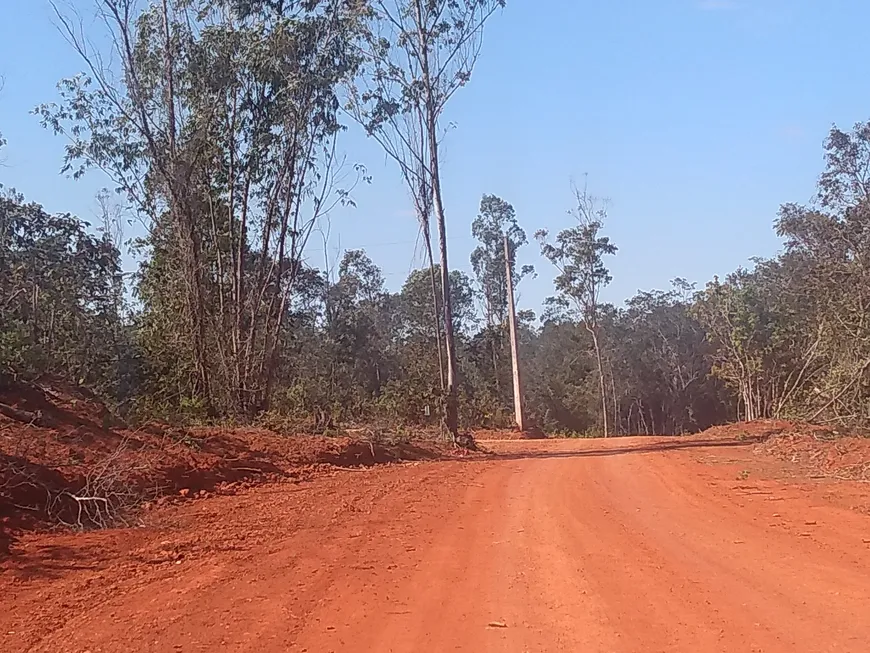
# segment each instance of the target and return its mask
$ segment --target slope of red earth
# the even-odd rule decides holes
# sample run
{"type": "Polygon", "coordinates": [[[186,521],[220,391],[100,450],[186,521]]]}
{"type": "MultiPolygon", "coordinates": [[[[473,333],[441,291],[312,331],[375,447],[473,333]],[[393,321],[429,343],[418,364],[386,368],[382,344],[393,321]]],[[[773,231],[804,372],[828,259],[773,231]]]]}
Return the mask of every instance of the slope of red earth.
{"type": "Polygon", "coordinates": [[[750,423],[741,423],[715,427],[698,436],[713,439],[735,439],[756,442],[755,452],[762,458],[769,457],[791,463],[787,473],[797,477],[805,476],[814,479],[834,479],[847,481],[870,482],[870,437],[845,434],[833,428],[778,420],[762,420],[750,423]]]}
{"type": "Polygon", "coordinates": [[[352,437],[289,436],[261,428],[176,428],[154,423],[132,430],[114,419],[96,397],[84,390],[53,382],[49,385],[15,382],[0,377],[0,552],[6,550],[18,533],[67,525],[85,529],[113,525],[139,525],[142,513],[167,504],[233,492],[269,481],[306,479],[329,467],[357,467],[404,460],[426,460],[454,453],[435,437],[410,443],[385,435],[360,431],[352,437]]]}
{"type": "Polygon", "coordinates": [[[25,533],[3,563],[0,578],[0,650],[7,652],[223,651],[292,652],[534,651],[667,652],[730,651],[867,653],[870,641],[870,485],[859,480],[860,465],[870,459],[868,441],[838,438],[830,431],[781,422],[730,426],[688,438],[624,438],[605,440],[512,440],[495,433],[486,456],[350,468],[330,467],[300,478],[284,477],[231,494],[161,506],[144,513],[137,527],[84,533],[25,533]]]}

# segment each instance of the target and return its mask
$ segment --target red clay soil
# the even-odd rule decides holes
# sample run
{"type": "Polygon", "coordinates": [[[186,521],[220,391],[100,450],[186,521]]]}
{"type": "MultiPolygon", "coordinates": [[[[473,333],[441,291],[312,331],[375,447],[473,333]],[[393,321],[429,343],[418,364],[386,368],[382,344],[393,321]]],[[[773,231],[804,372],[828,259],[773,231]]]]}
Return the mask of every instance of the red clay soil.
{"type": "Polygon", "coordinates": [[[786,460],[815,475],[847,480],[870,482],[870,438],[862,437],[841,437],[831,431],[817,431],[810,433],[802,431],[784,433],[760,443],[759,447],[764,453],[786,460]]]}
{"type": "Polygon", "coordinates": [[[870,482],[870,438],[846,434],[830,427],[811,425],[780,420],[760,420],[755,422],[731,424],[712,428],[696,437],[707,439],[733,438],[758,441],[755,451],[763,456],[768,456],[792,463],[792,472],[815,478],[825,477],[843,480],[870,482]]]}
{"type": "Polygon", "coordinates": [[[403,460],[426,460],[453,453],[444,442],[423,439],[415,443],[393,442],[386,438],[289,436],[258,428],[173,428],[153,423],[133,431],[113,419],[98,399],[81,389],[54,383],[49,386],[15,382],[0,377],[0,488],[0,554],[9,547],[11,538],[24,531],[50,528],[62,523],[88,527],[116,524],[137,525],[142,509],[191,498],[202,498],[216,492],[226,494],[271,480],[308,478],[322,467],[356,467],[403,460]],[[97,498],[84,505],[73,497],[107,496],[109,504],[97,498]]]}
{"type": "Polygon", "coordinates": [[[75,534],[25,535],[0,575],[0,650],[7,652],[224,651],[291,652],[541,651],[592,652],[868,652],[870,643],[870,517],[844,503],[870,500],[870,485],[852,481],[799,479],[782,475],[792,464],[760,454],[751,438],[697,436],[689,439],[640,438],[489,443],[496,455],[487,458],[383,466],[321,475],[306,482],[282,482],[151,511],[142,528],[75,534]]]}

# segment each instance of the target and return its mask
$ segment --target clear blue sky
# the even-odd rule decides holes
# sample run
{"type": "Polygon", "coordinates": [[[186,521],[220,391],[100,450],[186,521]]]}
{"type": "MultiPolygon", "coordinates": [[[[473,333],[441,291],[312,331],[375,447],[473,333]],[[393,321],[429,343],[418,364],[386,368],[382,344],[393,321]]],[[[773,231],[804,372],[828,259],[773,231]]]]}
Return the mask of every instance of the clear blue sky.
{"type": "MultiPolygon", "coordinates": [[[[771,256],[780,247],[771,226],[780,202],[810,200],[823,163],[821,144],[832,123],[845,127],[870,117],[870,85],[868,81],[870,3],[865,0],[508,0],[508,8],[489,23],[483,54],[470,85],[456,96],[445,117],[457,125],[446,140],[443,157],[451,266],[469,270],[470,226],[482,193],[494,193],[513,203],[529,237],[539,228],[556,230],[569,224],[566,211],[571,205],[570,180],[588,173],[591,192],[612,199],[607,231],[621,251],[611,264],[614,280],[605,297],[619,303],[640,289],[663,288],[677,275],[702,284],[715,275],[724,275],[756,256],[771,256]]],[[[51,24],[49,6],[41,0],[6,1],[0,26],[0,74],[6,78],[0,97],[0,130],[8,140],[0,182],[16,188],[53,211],[69,211],[93,220],[95,191],[106,183],[95,175],[78,182],[59,176],[63,141],[42,129],[28,111],[38,103],[54,100],[56,80],[81,70],[80,63],[51,24]]],[[[354,128],[342,142],[349,160],[367,165],[374,183],[355,192],[358,208],[338,210],[331,220],[331,248],[364,248],[385,271],[390,288],[397,289],[415,261],[416,223],[395,167],[354,128]]],[[[521,287],[521,307],[537,308],[551,290],[552,272],[531,243],[521,255],[522,263],[534,263],[541,274],[521,287]]]]}

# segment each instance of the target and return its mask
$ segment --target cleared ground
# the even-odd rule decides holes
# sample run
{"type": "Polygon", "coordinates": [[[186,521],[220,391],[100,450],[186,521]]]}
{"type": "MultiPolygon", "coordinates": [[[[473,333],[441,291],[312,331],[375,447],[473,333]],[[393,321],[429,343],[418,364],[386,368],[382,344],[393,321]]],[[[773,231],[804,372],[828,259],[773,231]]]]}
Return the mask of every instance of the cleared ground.
{"type": "Polygon", "coordinates": [[[789,478],[787,466],[757,460],[750,442],[633,438],[627,439],[488,443],[498,458],[404,464],[335,473],[306,482],[274,484],[165,509],[148,527],[79,535],[28,536],[21,543],[21,553],[5,566],[0,584],[0,651],[257,651],[332,651],[679,652],[718,651],[809,652],[870,650],[870,497],[867,484],[789,478]]]}

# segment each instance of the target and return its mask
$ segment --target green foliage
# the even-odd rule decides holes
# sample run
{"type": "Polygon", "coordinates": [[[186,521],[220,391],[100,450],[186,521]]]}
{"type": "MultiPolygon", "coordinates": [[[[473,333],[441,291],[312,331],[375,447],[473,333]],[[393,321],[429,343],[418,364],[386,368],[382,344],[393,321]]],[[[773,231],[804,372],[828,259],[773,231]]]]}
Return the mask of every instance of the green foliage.
{"type": "MultiPolygon", "coordinates": [[[[427,111],[439,116],[451,96],[470,80],[480,46],[484,23],[497,9],[505,6],[505,0],[429,0],[422,2],[407,0],[386,0],[369,4],[369,21],[362,33],[364,59],[362,79],[351,91],[350,107],[370,135],[408,132],[401,124],[405,116],[427,111]]],[[[390,156],[398,153],[399,148],[388,147],[390,156]]]]}
{"type": "Polygon", "coordinates": [[[576,207],[571,213],[577,222],[576,226],[560,231],[553,242],[548,241],[549,234],[545,230],[537,231],[536,236],[541,246],[541,254],[555,266],[558,273],[553,283],[558,294],[555,299],[550,300],[550,304],[565,308],[572,305],[576,317],[584,322],[588,328],[595,329],[600,305],[600,291],[609,284],[612,279],[603,258],[616,254],[617,248],[608,237],[601,234],[607,216],[605,203],[584,191],[575,190],[576,207]]]}
{"type": "Polygon", "coordinates": [[[286,321],[293,288],[301,280],[305,247],[316,222],[335,202],[349,202],[349,189],[337,186],[336,136],[341,130],[337,88],[356,73],[360,58],[355,46],[365,9],[355,0],[277,3],[266,0],[172,1],[137,4],[124,0],[98,0],[98,10],[115,43],[129,45],[119,49],[121,76],[101,64],[111,58],[83,39],[74,19],[58,18],[89,70],[59,84],[60,102],[36,107],[44,126],[68,138],[63,171],[77,177],[93,167],[109,174],[150,232],[139,245],[142,261],[136,292],[143,309],[137,319],[146,362],[148,395],[166,413],[251,416],[269,408],[282,348],[287,344],[286,321]]]}
{"type": "Polygon", "coordinates": [[[681,433],[697,431],[729,419],[725,391],[717,379],[711,375],[711,348],[707,341],[707,332],[693,315],[692,286],[679,279],[674,281],[672,291],[641,292],[626,302],[625,308],[615,313],[608,313],[604,347],[613,388],[614,425],[619,432],[638,433],[681,433]]]}
{"type": "Polygon", "coordinates": [[[575,188],[576,207],[569,212],[576,220],[576,226],[560,231],[553,242],[548,241],[549,235],[544,229],[535,233],[541,247],[541,254],[555,266],[558,273],[553,283],[558,295],[548,299],[548,313],[553,317],[561,319],[571,317],[580,320],[591,336],[598,374],[598,392],[601,403],[600,417],[605,438],[609,435],[609,412],[603,355],[600,340],[601,327],[599,316],[601,311],[600,296],[602,290],[612,280],[603,257],[616,254],[617,248],[602,232],[607,215],[605,203],[589,194],[585,186],[582,191],[575,188]]]}
{"type": "Polygon", "coordinates": [[[504,239],[507,238],[509,262],[513,273],[513,283],[515,288],[523,278],[535,272],[533,266],[524,266],[517,271],[515,264],[517,250],[528,242],[524,230],[519,226],[513,206],[502,199],[493,195],[484,195],[481,200],[479,214],[472,223],[472,235],[481,243],[472,251],[470,259],[483,302],[488,325],[504,325],[507,319],[507,284],[504,239]]]}
{"type": "Polygon", "coordinates": [[[776,225],[777,233],[785,239],[786,251],[774,260],[757,262],[753,271],[738,270],[723,283],[714,280],[698,297],[694,311],[708,332],[714,351],[714,373],[735,391],[740,417],[791,417],[857,425],[870,420],[870,334],[866,319],[870,298],[870,185],[866,173],[870,159],[870,123],[859,123],[850,134],[833,127],[825,144],[827,167],[819,181],[819,205],[815,208],[783,204],[776,225]]]}
{"type": "Polygon", "coordinates": [[[517,269],[516,256],[519,248],[527,243],[526,234],[518,223],[514,208],[506,201],[493,195],[483,195],[479,211],[471,226],[472,235],[481,243],[471,252],[470,260],[475,277],[477,294],[483,309],[486,327],[468,342],[466,356],[471,358],[471,365],[466,365],[462,375],[466,380],[466,395],[474,395],[474,407],[469,407],[479,421],[491,426],[507,426],[513,423],[511,362],[508,336],[506,244],[514,288],[527,276],[534,273],[534,267],[527,265],[517,269]],[[471,385],[475,386],[472,393],[468,389],[471,385]]]}
{"type": "Polygon", "coordinates": [[[100,237],[86,232],[87,225],[69,214],[48,215],[39,204],[25,202],[23,197],[11,191],[0,196],[0,351],[0,368],[33,378],[47,374],[81,385],[88,385],[107,397],[116,398],[124,381],[121,367],[125,350],[129,345],[129,329],[124,320],[123,283],[119,252],[107,236],[100,237]]]}

